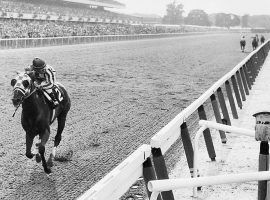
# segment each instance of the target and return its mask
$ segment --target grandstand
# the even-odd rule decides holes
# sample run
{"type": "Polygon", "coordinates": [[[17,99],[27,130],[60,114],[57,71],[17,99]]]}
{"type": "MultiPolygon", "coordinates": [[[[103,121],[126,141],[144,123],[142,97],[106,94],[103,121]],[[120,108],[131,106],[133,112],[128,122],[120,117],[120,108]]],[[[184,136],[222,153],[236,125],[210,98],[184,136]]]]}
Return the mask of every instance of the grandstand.
{"type": "Polygon", "coordinates": [[[124,8],[125,6],[125,5],[116,1],[112,0],[101,0],[97,1],[93,0],[63,0],[61,1],[72,2],[79,4],[84,4],[88,5],[92,7],[93,6],[100,7],[104,9],[104,7],[113,8],[124,8]]]}
{"type": "Polygon", "coordinates": [[[161,18],[134,16],[109,11],[110,8],[124,8],[125,5],[114,0],[0,0],[0,36],[2,39],[17,38],[33,38],[56,37],[89,36],[112,35],[148,34],[167,33],[174,33],[196,31],[205,31],[205,28],[192,28],[185,26],[179,26],[175,28],[155,25],[161,23],[161,18]]]}
{"type": "Polygon", "coordinates": [[[0,0],[0,10],[1,38],[17,38],[40,37],[58,37],[65,36],[88,35],[128,34],[132,32],[127,30],[127,24],[131,24],[133,23],[140,24],[139,18],[127,15],[115,13],[106,10],[106,8],[110,8],[115,7],[115,8],[124,7],[124,5],[114,0],[57,0],[59,1],[51,0],[0,0]],[[105,27],[104,24],[108,24],[105,27]]]}

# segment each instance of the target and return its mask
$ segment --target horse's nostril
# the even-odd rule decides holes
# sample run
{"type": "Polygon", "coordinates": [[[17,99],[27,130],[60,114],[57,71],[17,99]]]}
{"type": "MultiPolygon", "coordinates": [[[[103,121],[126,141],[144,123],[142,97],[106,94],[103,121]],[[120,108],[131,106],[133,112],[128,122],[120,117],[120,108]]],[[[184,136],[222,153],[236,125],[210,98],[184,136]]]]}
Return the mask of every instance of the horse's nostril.
{"type": "Polygon", "coordinates": [[[12,99],[13,106],[14,105],[18,105],[20,101],[19,99],[12,99]]]}

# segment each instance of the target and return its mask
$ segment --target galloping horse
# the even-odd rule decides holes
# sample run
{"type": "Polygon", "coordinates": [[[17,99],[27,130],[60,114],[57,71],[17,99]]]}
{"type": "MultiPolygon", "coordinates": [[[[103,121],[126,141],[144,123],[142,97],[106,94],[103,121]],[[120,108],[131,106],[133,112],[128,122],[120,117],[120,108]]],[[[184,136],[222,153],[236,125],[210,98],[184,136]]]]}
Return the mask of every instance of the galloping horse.
{"type": "Polygon", "coordinates": [[[240,42],[241,51],[244,52],[245,50],[246,41],[243,39],[241,39],[240,42]]]}
{"type": "Polygon", "coordinates": [[[258,41],[257,37],[253,37],[252,44],[253,50],[255,50],[258,46],[258,41]]]}
{"type": "Polygon", "coordinates": [[[51,173],[52,161],[55,158],[56,148],[59,144],[61,140],[61,135],[63,130],[65,126],[66,117],[70,108],[71,104],[70,99],[65,88],[61,84],[57,84],[59,90],[58,94],[61,100],[58,106],[54,110],[51,106],[49,101],[45,97],[42,90],[36,88],[31,78],[31,74],[28,74],[23,72],[18,74],[18,75],[10,81],[13,88],[13,96],[12,101],[13,105],[17,108],[22,104],[21,124],[26,133],[26,156],[31,159],[36,156],[36,161],[38,162],[42,161],[42,165],[44,170],[47,174],[51,173]],[[45,145],[49,139],[50,133],[50,126],[56,118],[58,122],[57,133],[55,137],[54,145],[53,150],[47,162],[46,163],[45,156],[45,145]],[[35,154],[31,153],[31,148],[33,144],[34,137],[38,135],[41,142],[36,144],[38,148],[39,153],[35,154]]]}

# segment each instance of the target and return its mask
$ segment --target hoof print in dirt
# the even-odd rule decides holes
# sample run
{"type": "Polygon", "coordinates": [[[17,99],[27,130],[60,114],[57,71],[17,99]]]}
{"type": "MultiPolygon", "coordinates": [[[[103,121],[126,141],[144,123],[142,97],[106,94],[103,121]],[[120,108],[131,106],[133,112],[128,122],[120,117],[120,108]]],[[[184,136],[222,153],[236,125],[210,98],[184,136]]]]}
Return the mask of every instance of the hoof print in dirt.
{"type": "Polygon", "coordinates": [[[91,143],[91,146],[96,147],[100,146],[100,143],[99,138],[94,138],[91,143]]]}
{"type": "Polygon", "coordinates": [[[55,156],[54,160],[57,161],[62,162],[66,162],[71,161],[71,159],[73,155],[73,151],[71,150],[65,155],[63,155],[55,156]]]}

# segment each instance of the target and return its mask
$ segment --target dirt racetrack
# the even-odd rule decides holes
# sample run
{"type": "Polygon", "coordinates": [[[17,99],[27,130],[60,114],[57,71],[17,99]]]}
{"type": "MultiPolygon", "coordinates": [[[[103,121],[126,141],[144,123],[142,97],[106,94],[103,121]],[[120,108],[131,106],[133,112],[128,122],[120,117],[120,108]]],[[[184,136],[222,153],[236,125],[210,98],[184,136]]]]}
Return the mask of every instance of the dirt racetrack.
{"type": "MultiPolygon", "coordinates": [[[[188,36],[173,38],[101,43],[85,45],[9,50],[0,50],[0,103],[1,107],[0,146],[0,199],[51,199],[74,199],[103,177],[142,144],[150,142],[150,138],[171,120],[184,108],[197,98],[216,81],[244,58],[249,53],[241,53],[239,44],[240,34],[236,33],[232,34],[219,34],[188,36]],[[53,172],[49,177],[44,173],[41,165],[32,160],[27,159],[25,155],[25,134],[20,123],[21,108],[12,119],[14,108],[11,103],[11,90],[10,81],[16,70],[23,70],[37,56],[43,58],[56,69],[58,81],[65,85],[71,98],[72,105],[59,149],[60,155],[70,150],[74,152],[71,162],[54,162],[53,172]]],[[[47,144],[47,156],[51,151],[53,136],[47,144]]],[[[251,42],[247,41],[247,51],[251,51],[251,42]]],[[[51,136],[55,135],[56,126],[54,123],[51,136]]]]}

